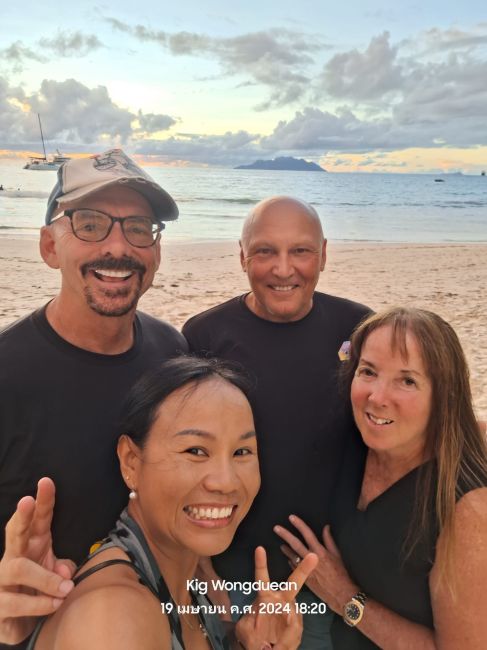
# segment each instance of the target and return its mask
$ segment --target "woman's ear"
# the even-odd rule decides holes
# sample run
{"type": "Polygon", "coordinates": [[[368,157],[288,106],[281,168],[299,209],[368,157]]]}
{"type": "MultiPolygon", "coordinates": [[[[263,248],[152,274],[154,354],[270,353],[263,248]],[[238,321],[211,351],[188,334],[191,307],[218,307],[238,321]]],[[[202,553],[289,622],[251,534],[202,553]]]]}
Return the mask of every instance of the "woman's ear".
{"type": "Polygon", "coordinates": [[[129,436],[124,434],[119,437],[117,447],[117,453],[119,458],[121,474],[127,486],[132,489],[137,487],[139,470],[141,462],[140,456],[142,451],[139,448],[129,436]]]}

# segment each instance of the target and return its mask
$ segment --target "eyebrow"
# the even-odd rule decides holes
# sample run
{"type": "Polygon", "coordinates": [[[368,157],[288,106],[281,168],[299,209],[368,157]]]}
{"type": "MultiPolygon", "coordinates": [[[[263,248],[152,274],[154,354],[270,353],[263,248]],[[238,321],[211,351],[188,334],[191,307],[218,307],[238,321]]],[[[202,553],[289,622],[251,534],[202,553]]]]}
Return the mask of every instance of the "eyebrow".
{"type": "MultiPolygon", "coordinates": [[[[407,368],[405,369],[400,369],[399,373],[400,372],[404,374],[414,374],[420,376],[424,376],[424,374],[420,372],[413,369],[409,369],[407,368]]],[[[363,358],[360,358],[359,364],[364,364],[371,367],[371,368],[375,369],[376,367],[374,363],[367,360],[362,357],[363,358]]]]}
{"type": "MultiPolygon", "coordinates": [[[[209,432],[197,429],[185,429],[178,432],[177,431],[176,436],[195,436],[204,438],[209,439],[215,439],[216,437],[215,435],[209,432]]],[[[256,437],[255,431],[250,431],[243,434],[238,438],[241,440],[246,440],[251,438],[256,437]]]]}

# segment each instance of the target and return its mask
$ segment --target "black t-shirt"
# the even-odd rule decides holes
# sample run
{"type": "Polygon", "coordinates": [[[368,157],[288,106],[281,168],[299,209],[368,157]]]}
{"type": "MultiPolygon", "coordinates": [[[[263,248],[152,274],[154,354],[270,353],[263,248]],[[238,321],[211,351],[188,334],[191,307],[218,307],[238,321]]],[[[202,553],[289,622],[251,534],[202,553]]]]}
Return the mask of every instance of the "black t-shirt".
{"type": "Polygon", "coordinates": [[[312,310],[301,320],[288,323],[277,323],[262,319],[249,310],[245,303],[245,296],[238,297],[194,317],[185,324],[183,331],[192,351],[238,361],[256,377],[256,387],[251,398],[257,430],[262,483],[260,491],[249,514],[240,525],[233,543],[229,550],[214,560],[218,572],[227,579],[251,579],[253,575],[253,549],[260,544],[267,549],[271,579],[283,579],[289,575],[289,566],[279,547],[281,542],[271,528],[276,524],[286,525],[289,514],[298,514],[321,536],[322,527],[328,520],[330,494],[342,457],[344,433],[353,425],[347,401],[339,395],[337,376],[339,364],[338,350],[357,324],[369,311],[365,306],[343,299],[315,292],[312,310]]]}
{"type": "MultiPolygon", "coordinates": [[[[122,404],[129,389],[143,372],[187,348],[184,338],[171,326],[143,313],[137,313],[134,326],[134,345],[127,352],[116,355],[97,354],[75,347],[59,336],[47,322],[44,307],[10,326],[0,334],[0,526],[2,530],[15,509],[18,499],[26,494],[35,495],[37,481],[44,476],[52,477],[56,486],[56,500],[53,528],[54,549],[57,555],[79,561],[88,553],[91,544],[104,536],[113,525],[127,500],[127,490],[121,478],[116,451],[116,442],[120,434],[119,421],[122,404]]],[[[0,551],[3,554],[3,535],[0,551]]]]}

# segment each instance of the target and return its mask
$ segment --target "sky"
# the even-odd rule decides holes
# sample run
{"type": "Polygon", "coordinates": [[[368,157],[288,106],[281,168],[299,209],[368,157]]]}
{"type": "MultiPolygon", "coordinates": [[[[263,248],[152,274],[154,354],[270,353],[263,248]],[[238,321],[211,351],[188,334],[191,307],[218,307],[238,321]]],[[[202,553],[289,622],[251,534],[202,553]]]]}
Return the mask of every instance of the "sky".
{"type": "Polygon", "coordinates": [[[248,0],[244,3],[215,0],[144,1],[119,0],[111,5],[80,0],[73,4],[55,0],[9,2],[0,20],[0,157],[6,158],[41,151],[37,114],[40,113],[48,151],[58,148],[64,153],[93,153],[120,146],[149,164],[232,166],[288,155],[315,161],[331,172],[458,172],[478,174],[487,167],[487,9],[486,2],[438,0],[391,2],[372,0],[299,0],[248,0]]]}

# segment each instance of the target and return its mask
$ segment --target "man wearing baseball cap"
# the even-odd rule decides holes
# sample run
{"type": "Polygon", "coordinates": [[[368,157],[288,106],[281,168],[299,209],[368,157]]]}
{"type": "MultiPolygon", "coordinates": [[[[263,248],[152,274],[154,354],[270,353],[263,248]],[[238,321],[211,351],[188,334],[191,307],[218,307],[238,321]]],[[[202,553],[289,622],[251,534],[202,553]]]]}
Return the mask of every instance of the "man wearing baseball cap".
{"type": "MultiPolygon", "coordinates": [[[[160,235],[165,221],[177,219],[178,209],[172,197],[120,150],[111,150],[101,155],[68,161],[58,170],[58,179],[48,201],[46,223],[40,233],[40,252],[47,265],[61,271],[61,290],[52,301],[5,329],[0,335],[0,528],[4,528],[22,494],[35,494],[38,478],[49,475],[54,481],[58,494],[52,526],[53,544],[56,555],[78,561],[88,553],[91,544],[102,537],[115,521],[128,497],[120,475],[115,454],[120,406],[128,389],[143,372],[187,348],[182,336],[169,325],[136,310],[138,299],[150,286],[160,262],[160,235]]],[[[56,603],[71,588],[70,573],[58,568],[59,580],[52,577],[46,601],[19,591],[16,585],[44,586],[49,575],[42,568],[57,570],[51,557],[35,568],[28,558],[39,560],[34,549],[10,548],[8,537],[6,554],[0,564],[0,642],[17,643],[30,633],[32,626],[27,619],[8,619],[19,615],[48,613],[56,603]]],[[[41,484],[41,501],[50,502],[52,486],[41,484]]]]}

